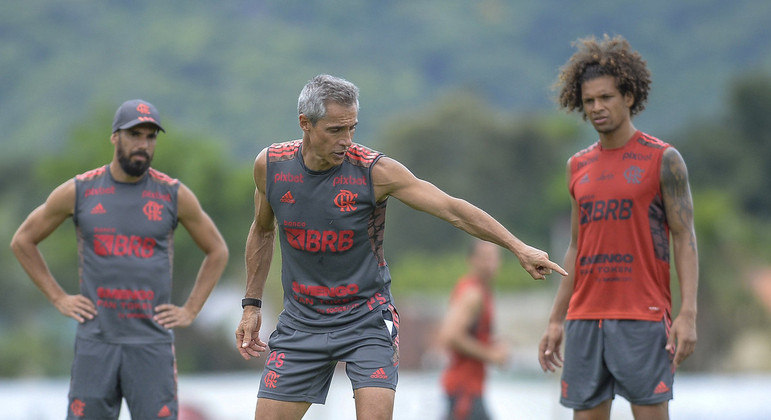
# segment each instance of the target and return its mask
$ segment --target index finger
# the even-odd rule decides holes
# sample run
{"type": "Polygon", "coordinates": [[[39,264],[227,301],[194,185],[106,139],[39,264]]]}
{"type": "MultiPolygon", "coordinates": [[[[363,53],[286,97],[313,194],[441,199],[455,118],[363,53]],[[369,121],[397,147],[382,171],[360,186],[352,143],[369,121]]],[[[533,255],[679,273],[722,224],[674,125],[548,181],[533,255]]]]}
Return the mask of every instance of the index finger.
{"type": "Polygon", "coordinates": [[[568,276],[568,272],[562,268],[562,267],[555,263],[550,260],[547,260],[545,264],[546,268],[548,268],[559,273],[564,276],[568,276]]]}

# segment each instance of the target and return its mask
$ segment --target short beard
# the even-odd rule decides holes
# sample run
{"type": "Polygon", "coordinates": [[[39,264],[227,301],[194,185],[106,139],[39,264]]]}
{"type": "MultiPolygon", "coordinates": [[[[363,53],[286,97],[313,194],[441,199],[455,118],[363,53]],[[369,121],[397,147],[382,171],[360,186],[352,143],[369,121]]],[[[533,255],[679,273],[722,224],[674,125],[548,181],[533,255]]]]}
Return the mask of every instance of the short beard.
{"type": "Polygon", "coordinates": [[[143,151],[139,151],[127,156],[124,152],[122,144],[120,144],[117,151],[118,162],[124,172],[133,177],[139,177],[145,174],[150,166],[152,159],[150,155],[143,151]],[[131,157],[136,155],[144,156],[146,160],[142,161],[132,161],[131,157]]]}

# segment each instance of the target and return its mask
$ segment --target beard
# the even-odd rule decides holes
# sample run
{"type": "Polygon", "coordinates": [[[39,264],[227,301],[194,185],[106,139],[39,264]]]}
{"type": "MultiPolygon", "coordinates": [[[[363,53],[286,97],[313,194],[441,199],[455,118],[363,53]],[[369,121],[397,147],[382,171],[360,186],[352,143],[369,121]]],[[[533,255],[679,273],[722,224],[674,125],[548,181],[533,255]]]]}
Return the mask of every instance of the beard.
{"type": "Polygon", "coordinates": [[[120,143],[117,152],[118,161],[123,171],[129,175],[135,177],[140,177],[147,171],[151,164],[152,158],[149,154],[143,151],[138,151],[127,155],[121,144],[120,143]],[[145,160],[132,161],[130,158],[134,156],[143,156],[145,160]]]}

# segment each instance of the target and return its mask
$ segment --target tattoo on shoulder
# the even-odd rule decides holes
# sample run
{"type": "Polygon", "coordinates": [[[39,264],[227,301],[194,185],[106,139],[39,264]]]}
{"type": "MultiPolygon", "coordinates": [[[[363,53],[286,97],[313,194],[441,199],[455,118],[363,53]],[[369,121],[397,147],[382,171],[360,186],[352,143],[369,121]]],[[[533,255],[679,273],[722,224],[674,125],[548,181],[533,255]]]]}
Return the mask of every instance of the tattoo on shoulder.
{"type": "MultiPolygon", "coordinates": [[[[693,232],[693,206],[688,179],[687,170],[684,160],[677,150],[673,149],[668,149],[663,155],[661,171],[661,186],[665,204],[668,219],[672,222],[678,223],[693,232]]],[[[693,244],[695,246],[694,238],[692,238],[693,244]]]]}
{"type": "Polygon", "coordinates": [[[680,154],[675,149],[669,149],[663,154],[661,173],[661,181],[664,192],[674,196],[680,196],[688,192],[688,187],[687,170],[684,162],[680,154]]]}

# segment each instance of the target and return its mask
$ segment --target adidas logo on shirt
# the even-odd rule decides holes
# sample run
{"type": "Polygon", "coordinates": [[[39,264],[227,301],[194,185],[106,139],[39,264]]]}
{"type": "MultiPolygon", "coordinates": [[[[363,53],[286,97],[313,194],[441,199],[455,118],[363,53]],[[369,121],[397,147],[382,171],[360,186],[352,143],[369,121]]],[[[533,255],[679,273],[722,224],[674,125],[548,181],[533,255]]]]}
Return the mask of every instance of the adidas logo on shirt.
{"type": "Polygon", "coordinates": [[[90,213],[93,214],[104,214],[107,212],[106,211],[100,202],[95,207],[93,207],[90,213]]]}
{"type": "Polygon", "coordinates": [[[295,201],[291,193],[291,191],[287,191],[284,195],[280,200],[280,202],[285,203],[293,204],[296,202],[295,201]]]}

